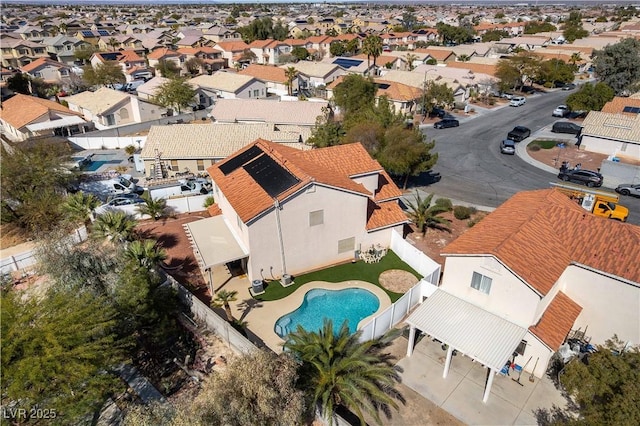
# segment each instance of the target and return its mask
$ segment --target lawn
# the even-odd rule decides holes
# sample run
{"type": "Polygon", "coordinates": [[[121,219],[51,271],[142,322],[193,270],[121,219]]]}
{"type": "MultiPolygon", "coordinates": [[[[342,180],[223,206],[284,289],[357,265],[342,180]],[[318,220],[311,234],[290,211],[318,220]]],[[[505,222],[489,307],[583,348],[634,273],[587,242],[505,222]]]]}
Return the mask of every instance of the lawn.
{"type": "Polygon", "coordinates": [[[389,296],[392,303],[400,298],[402,294],[389,291],[380,285],[379,281],[379,277],[382,272],[393,269],[398,269],[407,271],[413,274],[418,278],[422,278],[416,271],[404,262],[392,251],[388,250],[387,254],[379,263],[368,264],[362,261],[343,264],[313,272],[294,277],[295,284],[285,288],[281,286],[278,281],[267,281],[267,285],[264,294],[256,297],[257,300],[268,301],[279,300],[291,294],[304,284],[314,281],[323,281],[335,283],[352,280],[356,280],[368,282],[378,286],[384,290],[389,296]]]}
{"type": "Polygon", "coordinates": [[[558,141],[552,140],[544,140],[538,139],[540,140],[535,140],[528,144],[527,148],[531,150],[536,149],[550,149],[555,147],[558,143],[558,141]]]}

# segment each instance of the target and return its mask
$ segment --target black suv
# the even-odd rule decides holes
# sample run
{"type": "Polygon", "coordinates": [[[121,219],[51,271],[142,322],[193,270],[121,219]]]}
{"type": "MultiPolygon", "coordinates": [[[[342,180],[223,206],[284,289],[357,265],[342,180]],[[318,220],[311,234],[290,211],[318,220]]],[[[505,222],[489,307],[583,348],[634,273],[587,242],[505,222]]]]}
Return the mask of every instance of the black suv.
{"type": "Polygon", "coordinates": [[[458,127],[460,122],[456,119],[452,118],[444,118],[444,119],[435,123],[434,124],[434,128],[439,129],[447,128],[452,127],[458,127]]]}
{"type": "Polygon", "coordinates": [[[508,133],[507,138],[516,142],[519,142],[525,139],[530,136],[531,132],[530,129],[527,128],[523,126],[516,126],[513,130],[508,133]]]}
{"type": "Polygon", "coordinates": [[[602,186],[603,182],[603,176],[599,173],[594,171],[578,169],[574,169],[562,170],[562,168],[560,172],[557,177],[565,181],[570,181],[583,184],[589,187],[598,187],[602,186]]]}
{"type": "Polygon", "coordinates": [[[433,118],[434,117],[445,118],[445,117],[447,114],[445,110],[441,108],[437,107],[435,107],[429,112],[428,116],[433,118]]]}
{"type": "Polygon", "coordinates": [[[564,122],[560,121],[553,124],[552,129],[552,133],[564,133],[578,135],[581,133],[582,127],[574,123],[570,122],[564,122]]]}

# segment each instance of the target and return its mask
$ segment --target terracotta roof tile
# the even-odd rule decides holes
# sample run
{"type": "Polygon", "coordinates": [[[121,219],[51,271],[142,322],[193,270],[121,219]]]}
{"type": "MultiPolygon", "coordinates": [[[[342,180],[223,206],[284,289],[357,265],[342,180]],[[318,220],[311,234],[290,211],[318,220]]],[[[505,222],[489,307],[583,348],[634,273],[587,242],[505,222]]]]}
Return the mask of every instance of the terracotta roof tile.
{"type": "Polygon", "coordinates": [[[561,291],[553,299],[536,325],[529,327],[530,331],[544,342],[552,351],[557,351],[572,327],[576,319],[583,308],[561,291]]]}
{"type": "Polygon", "coordinates": [[[238,72],[240,74],[249,75],[264,81],[270,81],[274,82],[283,83],[287,81],[287,78],[285,74],[285,69],[273,66],[262,65],[256,64],[251,64],[246,68],[238,72]]]}
{"type": "MultiPolygon", "coordinates": [[[[352,177],[382,172],[382,168],[378,162],[372,159],[362,145],[357,143],[312,150],[302,151],[261,139],[260,138],[227,159],[212,166],[208,169],[209,174],[223,192],[236,212],[245,223],[273,206],[273,200],[253,178],[241,167],[225,176],[220,169],[230,158],[234,158],[253,146],[257,146],[291,174],[298,179],[297,183],[277,196],[278,200],[283,200],[313,182],[317,184],[343,189],[362,196],[373,198],[373,194],[362,185],[354,181],[352,177]]],[[[375,224],[385,224],[398,213],[389,207],[385,207],[380,214],[380,219],[376,219],[375,224]]],[[[384,189],[384,195],[392,195],[400,191],[385,173],[385,178],[382,183],[389,187],[384,189]]]]}
{"type": "MultiPolygon", "coordinates": [[[[606,103],[600,112],[611,113],[623,113],[623,108],[627,106],[634,107],[640,107],[640,99],[633,98],[629,97],[615,97],[614,99],[606,103]]],[[[633,118],[637,116],[637,113],[628,113],[633,114],[633,118]]]]}
{"type": "Polygon", "coordinates": [[[20,68],[22,72],[28,73],[39,68],[44,65],[50,65],[59,68],[69,68],[68,66],[62,63],[53,60],[49,58],[45,58],[43,57],[36,60],[20,68]]]}
{"type": "Polygon", "coordinates": [[[397,225],[407,223],[410,221],[399,205],[397,201],[392,201],[380,203],[376,203],[372,201],[369,201],[368,206],[366,229],[370,231],[378,229],[397,225]]]}
{"type": "Polygon", "coordinates": [[[455,53],[451,50],[430,49],[428,48],[422,48],[414,50],[419,53],[424,53],[428,54],[435,59],[439,61],[443,61],[447,59],[452,55],[455,57],[455,53]]]}
{"type": "Polygon", "coordinates": [[[175,57],[180,56],[180,53],[179,53],[167,48],[160,48],[154,50],[146,56],[150,59],[161,59],[165,57],[175,57]]]}
{"type": "Polygon", "coordinates": [[[246,50],[250,46],[243,41],[229,41],[227,42],[219,42],[214,46],[218,48],[227,52],[240,52],[246,50]]]}
{"type": "Polygon", "coordinates": [[[470,62],[456,62],[454,61],[447,63],[447,67],[451,68],[455,68],[468,69],[476,73],[481,73],[486,74],[494,77],[497,70],[497,65],[491,64],[485,64],[470,62]]]}
{"type": "Polygon", "coordinates": [[[16,129],[19,129],[36,119],[46,114],[51,110],[71,115],[81,115],[72,111],[68,108],[53,101],[17,93],[16,95],[7,100],[2,102],[2,107],[0,110],[0,118],[8,123],[16,129]]]}
{"type": "Polygon", "coordinates": [[[401,101],[411,101],[419,99],[423,96],[423,92],[421,89],[411,86],[396,82],[379,79],[374,80],[378,85],[377,96],[387,96],[390,100],[401,101]],[[387,86],[386,88],[382,88],[379,84],[383,84],[387,86]]]}
{"type": "Polygon", "coordinates": [[[511,270],[542,295],[546,295],[570,263],[581,264],[605,273],[635,282],[640,282],[640,227],[594,216],[556,189],[519,192],[471,229],[443,249],[442,256],[467,255],[491,255],[499,259],[511,270]],[[611,241],[617,242],[612,246],[611,241]]]}

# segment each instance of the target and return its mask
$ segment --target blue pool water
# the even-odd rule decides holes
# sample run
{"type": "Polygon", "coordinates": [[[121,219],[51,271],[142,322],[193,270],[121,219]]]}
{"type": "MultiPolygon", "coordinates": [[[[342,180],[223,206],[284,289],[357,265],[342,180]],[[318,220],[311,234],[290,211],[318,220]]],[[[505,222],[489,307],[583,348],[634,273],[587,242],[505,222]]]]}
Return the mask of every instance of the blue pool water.
{"type": "Polygon", "coordinates": [[[90,164],[83,167],[82,170],[87,171],[96,171],[101,167],[106,164],[119,164],[123,161],[121,160],[111,160],[107,161],[100,160],[96,161],[92,161],[90,164]]]}
{"type": "Polygon", "coordinates": [[[333,320],[334,332],[338,332],[344,321],[348,321],[348,326],[351,333],[355,333],[359,322],[366,317],[371,315],[377,311],[380,305],[379,298],[369,291],[355,288],[340,290],[313,289],[306,293],[302,305],[294,311],[279,318],[275,325],[275,331],[282,339],[288,334],[296,330],[298,325],[308,331],[316,331],[321,329],[325,318],[333,320]]]}

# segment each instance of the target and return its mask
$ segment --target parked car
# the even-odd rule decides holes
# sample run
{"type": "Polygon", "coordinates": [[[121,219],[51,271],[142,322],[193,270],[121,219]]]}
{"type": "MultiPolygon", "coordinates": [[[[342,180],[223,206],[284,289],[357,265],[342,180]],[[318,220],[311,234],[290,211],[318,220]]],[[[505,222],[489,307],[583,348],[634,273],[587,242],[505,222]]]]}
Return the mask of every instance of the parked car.
{"type": "Polygon", "coordinates": [[[577,169],[573,169],[561,170],[559,174],[558,173],[558,178],[564,181],[569,181],[583,184],[589,187],[598,187],[602,186],[603,182],[603,177],[600,173],[593,171],[589,170],[577,169]]]}
{"type": "Polygon", "coordinates": [[[620,184],[616,189],[615,187],[615,191],[621,194],[626,196],[631,195],[640,197],[640,184],[620,184]]]}
{"type": "Polygon", "coordinates": [[[435,107],[429,112],[428,116],[431,117],[436,117],[443,118],[447,115],[446,111],[442,108],[435,107]]]}
{"type": "Polygon", "coordinates": [[[553,118],[554,117],[564,117],[570,113],[569,109],[567,105],[560,105],[554,109],[552,113],[553,118]]]}
{"type": "Polygon", "coordinates": [[[434,128],[439,129],[454,127],[458,127],[460,122],[456,119],[450,118],[446,118],[442,120],[435,123],[434,124],[434,128]]]}
{"type": "Polygon", "coordinates": [[[560,121],[553,124],[552,129],[551,129],[553,133],[564,133],[578,135],[582,132],[582,127],[574,123],[565,121],[565,122],[560,121]]]}
{"type": "Polygon", "coordinates": [[[531,132],[529,128],[522,126],[517,126],[507,134],[507,139],[513,140],[515,142],[519,142],[525,139],[530,136],[531,132]]]}
{"type": "Polygon", "coordinates": [[[572,83],[567,83],[569,84],[565,84],[562,88],[562,90],[567,91],[572,90],[576,88],[576,84],[572,83]]]}
{"type": "Polygon", "coordinates": [[[509,139],[504,139],[506,140],[502,140],[500,146],[500,150],[502,154],[513,155],[515,154],[515,143],[514,141],[509,139]]]}
{"type": "Polygon", "coordinates": [[[524,105],[526,102],[526,98],[525,98],[521,96],[515,96],[511,98],[509,105],[514,107],[518,107],[524,105]]]}
{"type": "Polygon", "coordinates": [[[510,93],[503,93],[502,92],[501,97],[505,99],[510,100],[514,97],[514,95],[510,93]]]}
{"type": "Polygon", "coordinates": [[[122,90],[126,91],[127,92],[133,92],[137,91],[138,87],[139,87],[145,83],[145,80],[135,80],[125,84],[122,90]]]}
{"type": "Polygon", "coordinates": [[[123,206],[142,204],[146,202],[142,198],[138,196],[134,197],[127,194],[127,196],[118,196],[113,198],[109,201],[99,206],[95,210],[95,214],[100,215],[112,210],[115,208],[123,206]]]}

